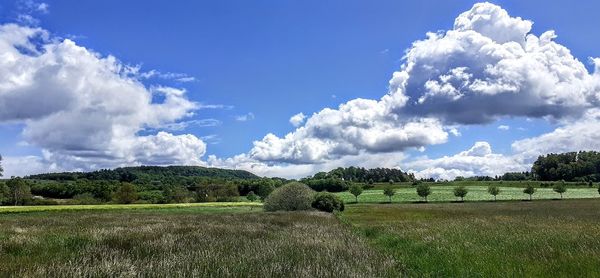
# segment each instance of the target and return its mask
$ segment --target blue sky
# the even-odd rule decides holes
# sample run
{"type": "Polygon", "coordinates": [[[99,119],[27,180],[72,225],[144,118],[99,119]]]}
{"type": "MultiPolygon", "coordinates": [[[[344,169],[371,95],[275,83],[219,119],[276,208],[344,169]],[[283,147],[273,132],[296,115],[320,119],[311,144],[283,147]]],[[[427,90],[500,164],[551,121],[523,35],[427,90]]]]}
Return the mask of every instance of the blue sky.
{"type": "MultiPolygon", "coordinates": [[[[2,1],[0,5],[0,23],[42,28],[56,40],[68,39],[102,57],[113,55],[123,65],[141,65],[141,72],[160,71],[164,77],[138,78],[149,89],[161,86],[184,89],[188,101],[220,107],[194,110],[194,115],[176,118],[173,123],[193,121],[184,128],[167,130],[174,136],[192,134],[207,145],[199,164],[205,163],[209,155],[224,159],[251,152],[254,142],[269,133],[282,137],[296,128],[288,122],[291,116],[301,112],[308,116],[327,108],[337,109],[338,105],[357,98],[378,100],[389,91],[389,83],[393,73],[400,70],[405,61],[403,57],[414,41],[426,39],[426,33],[452,29],[457,16],[473,7],[475,1],[194,1],[169,2],[165,1],[81,1],[76,4],[64,1],[2,1]],[[195,80],[186,83],[175,79],[182,77],[195,80]]],[[[567,123],[544,114],[539,117],[526,117],[521,114],[504,113],[489,121],[472,124],[444,122],[444,126],[456,126],[461,136],[450,136],[443,142],[424,144],[424,150],[414,147],[394,148],[396,167],[410,168],[410,159],[431,159],[455,155],[482,141],[489,143],[494,154],[507,156],[516,154],[512,144],[516,141],[549,133],[567,123]],[[502,125],[508,126],[508,130],[498,129],[502,125]]],[[[564,46],[592,73],[595,66],[587,58],[600,56],[600,38],[597,34],[595,13],[600,6],[596,1],[579,2],[575,5],[569,1],[492,1],[513,16],[534,21],[530,32],[537,36],[548,30],[554,30],[558,36],[553,41],[564,46]]],[[[14,158],[36,156],[60,170],[82,169],[75,164],[61,165],[42,153],[43,148],[60,157],[51,144],[46,145],[23,135],[28,123],[24,121],[7,120],[0,123],[0,155],[14,158]]],[[[304,168],[298,175],[350,162],[327,164],[334,160],[343,160],[343,156],[333,156],[317,163],[322,166],[304,168]]],[[[288,158],[257,159],[268,166],[289,163],[288,158]]],[[[136,131],[139,136],[154,135],[165,127],[144,128],[136,131]]],[[[208,165],[237,168],[236,164],[221,162],[208,165]]],[[[162,102],[165,96],[154,95],[156,104],[162,102]]],[[[134,164],[145,163],[134,159],[128,161],[134,164]]],[[[482,173],[472,169],[464,173],[482,173]]],[[[129,162],[117,162],[116,167],[129,162]]],[[[577,148],[588,148],[584,143],[577,148]]]]}

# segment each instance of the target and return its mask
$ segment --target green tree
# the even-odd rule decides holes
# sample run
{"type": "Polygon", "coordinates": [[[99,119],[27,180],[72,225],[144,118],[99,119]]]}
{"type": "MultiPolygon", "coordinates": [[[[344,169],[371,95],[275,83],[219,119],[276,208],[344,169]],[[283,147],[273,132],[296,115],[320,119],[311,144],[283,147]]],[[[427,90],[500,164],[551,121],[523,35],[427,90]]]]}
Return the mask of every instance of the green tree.
{"type": "Polygon", "coordinates": [[[31,194],[31,190],[28,184],[24,179],[18,177],[16,178],[12,178],[5,183],[9,189],[10,194],[10,198],[12,202],[15,206],[22,204],[21,205],[30,200],[32,196],[31,194]]]}
{"type": "Polygon", "coordinates": [[[523,193],[528,194],[529,196],[529,200],[532,200],[532,196],[536,191],[536,189],[531,185],[527,185],[523,191],[523,193]]]}
{"type": "Polygon", "coordinates": [[[258,196],[252,191],[251,191],[247,194],[246,198],[251,202],[253,202],[257,200],[258,198],[258,196]]]}
{"type": "Polygon", "coordinates": [[[419,197],[426,199],[425,200],[426,203],[428,201],[427,198],[431,193],[431,189],[429,185],[423,183],[419,183],[416,187],[416,191],[419,197]]]}
{"type": "Polygon", "coordinates": [[[462,186],[457,186],[459,187],[455,187],[453,191],[455,197],[459,197],[461,198],[461,202],[464,201],[464,197],[468,194],[468,191],[466,187],[462,186]]]}
{"type": "Polygon", "coordinates": [[[394,180],[392,179],[391,179],[388,181],[390,185],[394,184],[394,180]]]}
{"type": "Polygon", "coordinates": [[[264,184],[264,183],[258,185],[256,194],[260,197],[260,199],[264,201],[267,197],[268,196],[274,191],[275,187],[271,184],[264,184]]]}
{"type": "Polygon", "coordinates": [[[171,203],[184,203],[189,201],[191,197],[190,191],[186,188],[182,186],[168,186],[163,189],[163,194],[165,197],[166,202],[171,203]]]}
{"type": "Polygon", "coordinates": [[[553,190],[557,193],[559,193],[561,197],[562,200],[563,198],[563,192],[564,194],[567,190],[566,184],[563,182],[558,182],[553,186],[553,190]]]}
{"type": "Polygon", "coordinates": [[[390,204],[392,201],[392,195],[393,197],[396,193],[396,190],[391,186],[386,186],[384,189],[383,194],[386,196],[388,196],[390,204]]]}
{"type": "Polygon", "coordinates": [[[7,204],[10,199],[10,191],[8,187],[3,183],[0,183],[0,205],[7,204]]]}
{"type": "Polygon", "coordinates": [[[125,204],[130,204],[138,200],[138,195],[135,187],[133,184],[124,182],[119,187],[115,193],[115,199],[118,203],[125,204]]]}
{"type": "Polygon", "coordinates": [[[490,194],[494,196],[494,201],[496,201],[496,196],[500,194],[501,191],[499,187],[495,185],[490,185],[487,190],[489,194],[490,194]]]}
{"type": "Polygon", "coordinates": [[[355,202],[358,203],[358,196],[362,194],[363,190],[363,188],[357,184],[353,184],[349,189],[349,192],[353,195],[355,196],[355,202]]]}

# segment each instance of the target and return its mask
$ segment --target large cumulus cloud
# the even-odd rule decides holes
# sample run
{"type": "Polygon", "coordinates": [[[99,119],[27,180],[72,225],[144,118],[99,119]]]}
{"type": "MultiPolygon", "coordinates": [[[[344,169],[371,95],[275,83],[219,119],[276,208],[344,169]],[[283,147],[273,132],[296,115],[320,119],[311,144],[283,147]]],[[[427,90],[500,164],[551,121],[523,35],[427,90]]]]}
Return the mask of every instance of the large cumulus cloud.
{"type": "Polygon", "coordinates": [[[173,123],[191,115],[198,105],[187,99],[185,90],[165,87],[146,88],[132,73],[132,69],[111,56],[104,57],[67,39],[61,40],[55,39],[44,29],[25,27],[13,24],[0,25],[0,123],[16,123],[24,125],[23,138],[27,143],[43,148],[43,158],[49,163],[58,163],[57,168],[84,169],[143,164],[199,164],[206,150],[205,143],[193,135],[175,135],[163,132],[141,136],[140,132],[173,123]]]}
{"type": "MultiPolygon", "coordinates": [[[[595,71],[591,74],[583,64],[570,53],[569,49],[555,42],[556,34],[551,30],[539,35],[531,34],[532,22],[518,17],[511,17],[502,7],[488,3],[479,3],[457,17],[452,29],[444,32],[428,33],[426,39],[414,42],[406,52],[401,69],[393,74],[388,93],[378,100],[356,99],[342,104],[336,109],[327,108],[315,113],[306,119],[305,124],[282,137],[270,133],[256,142],[247,157],[263,162],[274,163],[307,164],[321,163],[365,152],[371,154],[397,152],[412,148],[421,148],[428,145],[446,143],[449,133],[455,134],[456,126],[463,125],[489,123],[503,117],[526,117],[565,121],[578,119],[588,110],[597,106],[600,99],[600,60],[594,59],[595,71]]],[[[477,167],[485,167],[480,161],[496,158],[488,155],[476,159],[462,159],[469,156],[457,157],[466,164],[473,160],[472,168],[464,167],[464,173],[492,173],[492,171],[473,171],[477,167]]]]}

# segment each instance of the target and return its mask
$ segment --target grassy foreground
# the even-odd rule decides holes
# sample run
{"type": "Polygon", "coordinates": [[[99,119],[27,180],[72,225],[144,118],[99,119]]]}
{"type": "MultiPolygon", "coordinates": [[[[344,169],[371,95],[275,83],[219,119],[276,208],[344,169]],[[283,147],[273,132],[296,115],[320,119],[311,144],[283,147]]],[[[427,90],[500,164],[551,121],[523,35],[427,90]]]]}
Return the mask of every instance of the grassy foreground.
{"type": "Polygon", "coordinates": [[[174,209],[147,210],[62,211],[0,214],[0,277],[10,276],[23,277],[146,277],[373,277],[390,276],[393,267],[397,265],[390,256],[381,254],[368,245],[365,239],[354,233],[332,215],[314,212],[298,213],[280,213],[248,212],[247,207],[225,208],[190,207],[174,209]],[[213,213],[224,208],[227,213],[213,213]]]}
{"type": "Polygon", "coordinates": [[[532,202],[501,202],[414,204],[369,205],[363,204],[349,206],[340,216],[342,220],[352,225],[368,238],[372,244],[401,263],[406,275],[418,277],[600,277],[600,207],[600,200],[583,200],[542,201],[532,202]]]}
{"type": "MultiPolygon", "coordinates": [[[[431,202],[445,202],[456,201],[457,199],[453,194],[453,186],[431,186],[432,193],[427,200],[431,202]]],[[[568,188],[567,192],[563,194],[565,199],[572,198],[580,199],[583,198],[596,198],[600,197],[597,188],[581,187],[568,188]]],[[[389,201],[388,197],[383,194],[383,189],[370,189],[363,192],[358,198],[358,203],[383,203],[389,201]]],[[[464,201],[487,201],[494,199],[487,191],[488,186],[465,186],[469,191],[464,201]]],[[[396,195],[392,197],[392,202],[417,202],[422,200],[417,194],[415,188],[411,187],[396,188],[396,195]]],[[[501,193],[497,196],[497,200],[524,200],[529,198],[529,195],[523,193],[523,188],[519,187],[501,187],[501,193]]],[[[537,188],[537,192],[533,195],[533,199],[554,199],[561,198],[559,194],[554,192],[552,188],[537,188]]],[[[347,191],[337,193],[345,202],[350,203],[355,202],[355,197],[347,191]]]]}

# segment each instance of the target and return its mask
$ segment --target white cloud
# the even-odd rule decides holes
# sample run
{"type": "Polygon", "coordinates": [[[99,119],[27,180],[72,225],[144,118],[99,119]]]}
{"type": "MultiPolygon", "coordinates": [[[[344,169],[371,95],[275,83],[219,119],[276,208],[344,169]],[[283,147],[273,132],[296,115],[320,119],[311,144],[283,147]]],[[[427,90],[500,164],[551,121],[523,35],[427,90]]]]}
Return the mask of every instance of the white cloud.
{"type": "Polygon", "coordinates": [[[136,79],[130,76],[130,68],[111,56],[104,57],[67,39],[60,41],[52,38],[44,29],[24,27],[13,24],[0,25],[0,123],[24,123],[23,137],[26,142],[42,148],[47,163],[57,163],[57,168],[74,169],[91,169],[127,165],[150,164],[200,164],[206,149],[204,142],[192,135],[175,135],[163,132],[152,135],[138,135],[140,131],[177,123],[182,119],[192,115],[199,105],[186,98],[186,90],[160,86],[149,89],[136,79]],[[160,95],[161,102],[153,102],[153,94],[160,95]]]}
{"type": "Polygon", "coordinates": [[[501,175],[507,172],[522,171],[530,170],[530,164],[525,163],[517,157],[493,153],[489,142],[480,141],[475,143],[469,150],[464,151],[452,156],[444,156],[440,158],[432,159],[426,157],[420,158],[404,164],[409,171],[414,173],[417,178],[431,178],[446,180],[452,180],[457,176],[492,176],[501,175]]]}
{"type": "Polygon", "coordinates": [[[552,30],[537,36],[531,33],[532,22],[508,15],[501,7],[488,3],[474,4],[472,9],[458,16],[455,21],[454,28],[446,32],[428,33],[426,40],[416,41],[407,52],[401,71],[395,73],[391,81],[391,94],[399,98],[408,98],[406,106],[392,107],[397,113],[412,115],[435,116],[449,123],[470,124],[491,122],[503,116],[550,117],[557,119],[568,117],[579,117],[584,110],[598,105],[600,76],[598,69],[591,75],[582,63],[572,56],[569,49],[553,41],[556,36],[552,30]]]}
{"type": "Polygon", "coordinates": [[[251,112],[248,113],[243,115],[239,115],[234,118],[236,119],[234,120],[243,122],[253,120],[255,117],[255,115],[251,112]]]}
{"type": "Polygon", "coordinates": [[[500,130],[506,131],[510,129],[510,126],[506,125],[499,125],[497,128],[500,130]]]}
{"type": "Polygon", "coordinates": [[[300,113],[293,115],[289,120],[289,122],[295,127],[297,127],[301,125],[304,121],[306,117],[303,113],[300,113]]]}
{"type": "Polygon", "coordinates": [[[598,140],[600,132],[600,110],[594,109],[587,112],[583,118],[577,121],[564,123],[553,131],[548,133],[531,138],[515,141],[512,145],[513,152],[527,162],[532,163],[540,155],[551,153],[574,152],[574,151],[589,150],[600,151],[600,140],[598,140]]]}

